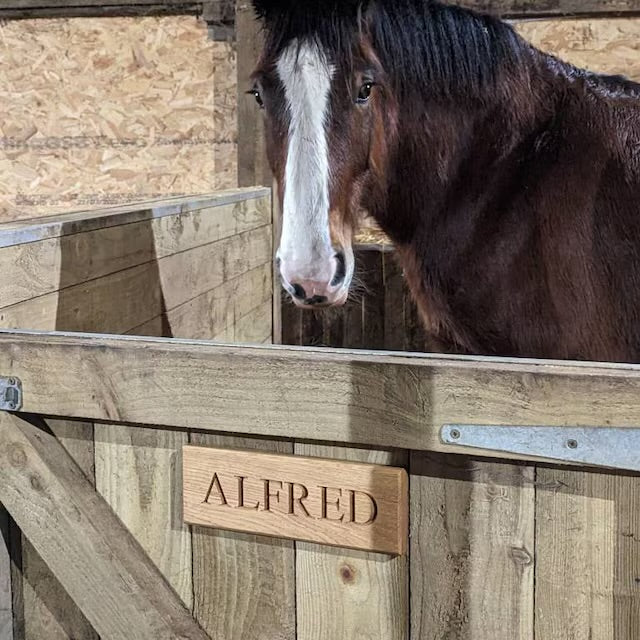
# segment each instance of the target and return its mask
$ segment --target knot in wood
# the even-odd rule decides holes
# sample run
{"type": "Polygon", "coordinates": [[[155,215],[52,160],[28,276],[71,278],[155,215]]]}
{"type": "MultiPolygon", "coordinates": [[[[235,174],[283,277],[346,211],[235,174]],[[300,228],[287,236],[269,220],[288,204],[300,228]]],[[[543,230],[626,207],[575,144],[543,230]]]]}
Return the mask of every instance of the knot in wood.
{"type": "Polygon", "coordinates": [[[8,458],[9,463],[12,467],[21,468],[25,466],[27,461],[27,456],[21,444],[14,443],[9,445],[7,452],[8,458]]]}
{"type": "Polygon", "coordinates": [[[353,584],[356,579],[356,570],[352,567],[345,563],[340,568],[340,574],[341,578],[345,584],[353,584]]]}
{"type": "Polygon", "coordinates": [[[510,551],[510,555],[515,564],[523,566],[530,566],[533,562],[533,558],[530,552],[526,548],[522,547],[511,547],[510,551]]]}

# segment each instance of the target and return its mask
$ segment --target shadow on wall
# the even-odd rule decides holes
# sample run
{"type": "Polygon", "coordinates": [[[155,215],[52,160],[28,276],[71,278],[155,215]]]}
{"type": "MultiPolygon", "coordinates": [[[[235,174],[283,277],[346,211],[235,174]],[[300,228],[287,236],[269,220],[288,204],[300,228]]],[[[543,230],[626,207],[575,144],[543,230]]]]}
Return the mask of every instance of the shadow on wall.
{"type": "Polygon", "coordinates": [[[142,333],[159,337],[172,337],[166,316],[166,308],[155,245],[150,211],[148,219],[103,230],[99,233],[73,233],[73,222],[64,230],[61,244],[59,288],[57,303],[55,328],[59,331],[102,333],[118,335],[142,333]]]}

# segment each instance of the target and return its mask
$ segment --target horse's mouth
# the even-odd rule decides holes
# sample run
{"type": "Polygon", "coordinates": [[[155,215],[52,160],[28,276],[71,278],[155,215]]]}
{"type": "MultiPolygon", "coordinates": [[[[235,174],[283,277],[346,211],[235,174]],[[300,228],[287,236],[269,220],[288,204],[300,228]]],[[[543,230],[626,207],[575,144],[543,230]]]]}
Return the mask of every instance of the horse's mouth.
{"type": "Polygon", "coordinates": [[[293,301],[296,307],[305,310],[319,310],[342,307],[347,303],[349,291],[345,290],[343,294],[342,294],[334,300],[331,300],[318,296],[314,298],[306,300],[298,300],[294,296],[293,301]]]}

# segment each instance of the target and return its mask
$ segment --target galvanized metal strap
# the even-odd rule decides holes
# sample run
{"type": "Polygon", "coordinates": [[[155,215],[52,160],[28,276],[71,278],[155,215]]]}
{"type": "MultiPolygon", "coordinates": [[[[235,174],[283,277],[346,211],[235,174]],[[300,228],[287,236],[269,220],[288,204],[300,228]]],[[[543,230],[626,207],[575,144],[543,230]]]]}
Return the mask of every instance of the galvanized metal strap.
{"type": "Polygon", "coordinates": [[[22,407],[22,385],[20,380],[16,378],[12,378],[0,377],[0,410],[5,411],[19,411],[22,407]]]}
{"type": "Polygon", "coordinates": [[[619,428],[599,427],[583,428],[532,426],[512,426],[460,425],[445,425],[441,431],[442,442],[449,445],[476,449],[480,452],[499,452],[549,460],[558,463],[568,463],[633,471],[640,471],[640,428],[619,428]]]}

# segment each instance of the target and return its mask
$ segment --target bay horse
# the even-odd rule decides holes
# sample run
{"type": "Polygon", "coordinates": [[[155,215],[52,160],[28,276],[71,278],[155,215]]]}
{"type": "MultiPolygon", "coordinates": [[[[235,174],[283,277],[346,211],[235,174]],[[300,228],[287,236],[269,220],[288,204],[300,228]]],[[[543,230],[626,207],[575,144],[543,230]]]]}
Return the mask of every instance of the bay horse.
{"type": "Polygon", "coordinates": [[[428,0],[253,0],[265,28],[265,46],[250,89],[265,116],[268,155],[283,206],[283,232],[277,256],[283,284],[298,306],[312,308],[345,304],[354,274],[353,238],[363,207],[379,224],[393,242],[435,351],[451,353],[640,363],[640,86],[622,77],[599,75],[577,68],[534,48],[500,19],[428,0]]]}

